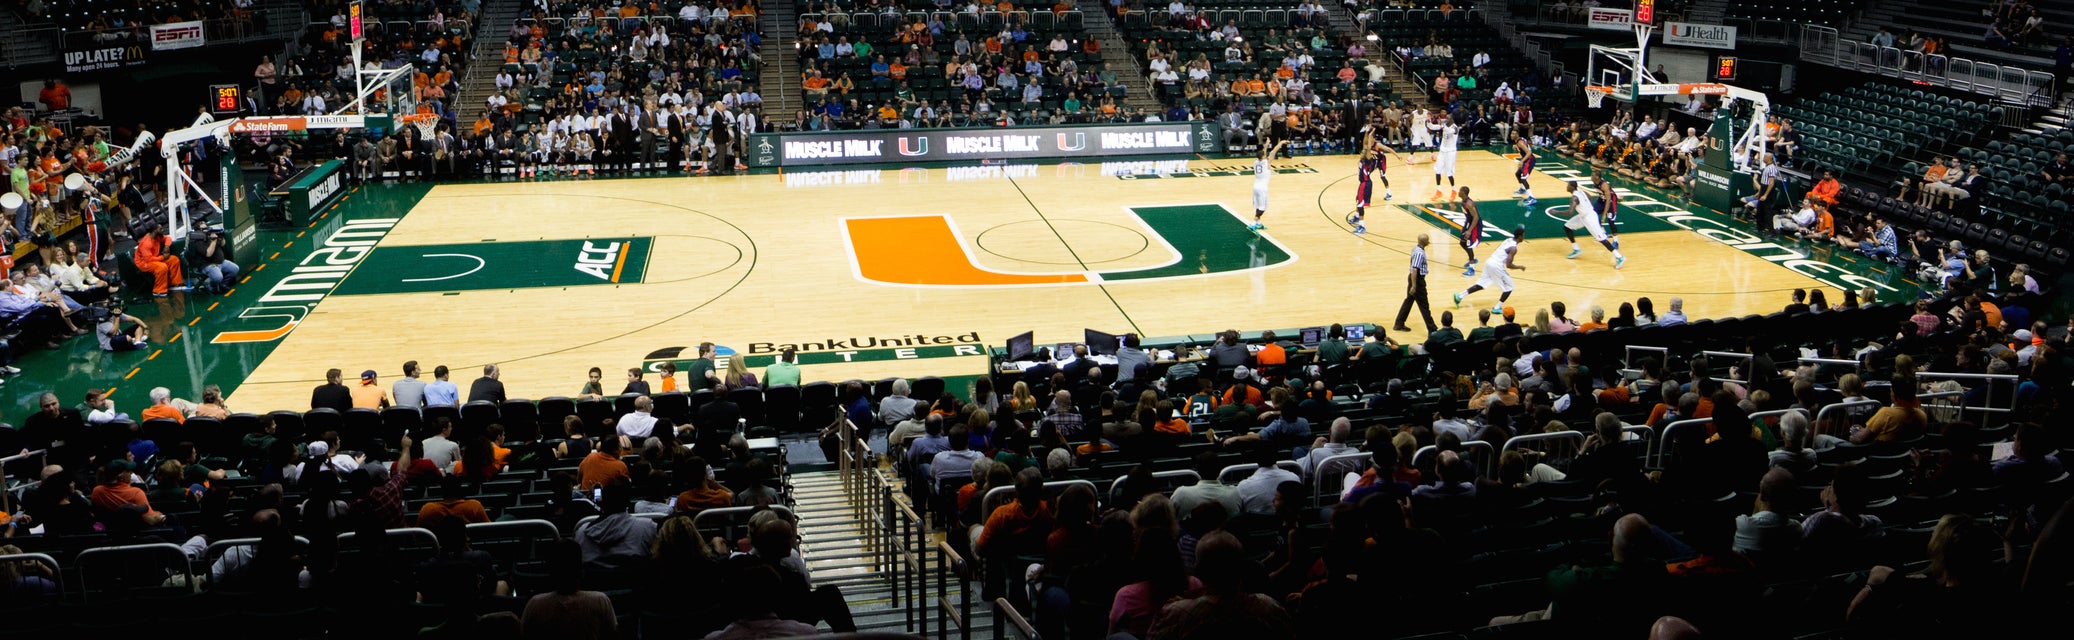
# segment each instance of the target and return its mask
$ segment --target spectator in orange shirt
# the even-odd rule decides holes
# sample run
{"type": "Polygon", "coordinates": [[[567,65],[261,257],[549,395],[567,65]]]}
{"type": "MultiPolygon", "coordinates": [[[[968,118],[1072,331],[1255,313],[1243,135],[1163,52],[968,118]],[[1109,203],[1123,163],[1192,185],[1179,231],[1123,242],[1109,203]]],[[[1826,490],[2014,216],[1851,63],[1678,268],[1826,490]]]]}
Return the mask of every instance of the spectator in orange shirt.
{"type": "Polygon", "coordinates": [[[142,420],[163,419],[171,420],[177,423],[184,423],[184,416],[180,409],[170,404],[170,391],[164,387],[157,387],[148,392],[152,405],[140,413],[142,420]]]}
{"type": "Polygon", "coordinates": [[[1841,183],[1835,176],[1833,170],[1825,170],[1821,179],[1808,194],[1810,198],[1827,205],[1834,205],[1841,190],[1841,183]]]}
{"type": "Polygon", "coordinates": [[[1246,78],[1241,78],[1231,82],[1231,91],[1236,96],[1244,97],[1255,95],[1251,90],[1250,83],[1246,78]]]}
{"type": "Polygon", "coordinates": [[[47,79],[43,88],[38,95],[38,101],[51,111],[61,111],[70,108],[71,93],[68,87],[58,80],[54,79],[47,79]]]}
{"type": "Polygon", "coordinates": [[[579,465],[580,480],[578,486],[579,491],[590,491],[599,487],[623,484],[632,480],[628,467],[620,458],[621,451],[619,438],[607,437],[598,440],[598,448],[587,456],[579,465]]]}
{"type": "Polygon", "coordinates": [[[1255,362],[1262,368],[1281,365],[1287,362],[1286,352],[1277,342],[1277,335],[1272,331],[1264,331],[1262,337],[1263,347],[1255,355],[1255,362]]]}
{"type": "Polygon", "coordinates": [[[1260,96],[1268,93],[1268,84],[1258,77],[1249,80],[1247,86],[1248,95],[1253,96],[1260,96]]]}
{"type": "Polygon", "coordinates": [[[1047,538],[1054,525],[1054,515],[1049,502],[1045,498],[1042,473],[1035,467],[1023,469],[1015,477],[1016,502],[997,507],[987,517],[979,537],[973,541],[974,553],[990,560],[1005,560],[1024,555],[1033,555],[1043,552],[1047,538]]]}
{"type": "Polygon", "coordinates": [[[124,458],[109,462],[101,471],[98,484],[94,487],[89,498],[98,519],[106,522],[120,510],[141,510],[142,521],[147,525],[156,525],[165,521],[165,516],[152,508],[144,491],[133,485],[132,463],[124,458]]]}
{"type": "Polygon", "coordinates": [[[708,463],[702,458],[694,456],[687,459],[676,472],[684,474],[680,479],[686,490],[678,495],[675,510],[679,512],[695,512],[710,508],[725,508],[733,505],[733,493],[710,476],[708,463]]]}
{"type": "Polygon", "coordinates": [[[151,274],[154,281],[153,294],[157,297],[165,297],[169,291],[188,291],[180,258],[169,252],[171,240],[167,238],[164,226],[154,226],[137,244],[133,257],[135,265],[142,271],[151,274]]]}
{"type": "Polygon", "coordinates": [[[1587,332],[1601,330],[1608,328],[1605,319],[1605,308],[1595,305],[1590,308],[1589,312],[1590,320],[1578,326],[1578,332],[1587,332]]]}
{"type": "Polygon", "coordinates": [[[451,475],[441,479],[441,500],[423,505],[420,510],[415,526],[419,528],[436,529],[442,521],[449,519],[457,519],[465,524],[485,523],[491,520],[481,502],[468,497],[468,486],[460,477],[451,475]]]}

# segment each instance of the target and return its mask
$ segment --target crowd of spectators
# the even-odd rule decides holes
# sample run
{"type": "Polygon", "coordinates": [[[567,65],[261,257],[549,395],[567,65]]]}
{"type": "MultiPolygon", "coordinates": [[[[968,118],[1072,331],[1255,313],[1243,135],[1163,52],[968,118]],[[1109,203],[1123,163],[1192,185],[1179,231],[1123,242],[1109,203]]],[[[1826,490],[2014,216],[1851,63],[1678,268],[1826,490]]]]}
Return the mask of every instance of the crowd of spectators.
{"type": "Polygon", "coordinates": [[[1995,2],[1983,10],[1982,17],[1988,24],[1983,38],[1985,46],[1998,49],[2021,49],[2038,47],[2048,42],[2051,37],[2045,27],[2045,16],[2027,0],[2005,0],[1995,2]]]}
{"type": "MultiPolygon", "coordinates": [[[[897,392],[847,418],[891,430],[895,463],[917,495],[947,520],[950,540],[985,566],[987,597],[1006,595],[1047,634],[1165,637],[1207,624],[1246,625],[1251,637],[1282,637],[1344,623],[1345,603],[1358,602],[1402,634],[1551,620],[1639,638],[1654,624],[1688,624],[1710,633],[1737,636],[1790,621],[1857,630],[1923,625],[1947,630],[1999,624],[2008,610],[1904,612],[1944,593],[1941,562],[1998,562],[2007,541],[2008,581],[1967,564],[1968,588],[2002,594],[2053,540],[2046,521],[2064,517],[2070,488],[2056,447],[2065,431],[2037,423],[2074,372],[2063,351],[2068,329],[2027,320],[2036,296],[1971,293],[1935,313],[1929,301],[1892,333],[1801,345],[1759,336],[1730,349],[1751,355],[1730,359],[1673,352],[1680,363],[1652,357],[1625,363],[1577,349],[1526,350],[1536,336],[1687,323],[1679,300],[1657,316],[1646,299],[1580,323],[1556,302],[1527,326],[1487,316],[1466,336],[1450,325],[1421,345],[1400,345],[1378,330],[1366,344],[1347,344],[1337,326],[1307,361],[1270,333],[1253,349],[1226,331],[1205,356],[1172,365],[1166,375],[1103,375],[1084,352],[1043,355],[1005,395],[913,400],[897,392]],[[1498,346],[1462,371],[1396,368],[1396,379],[1350,386],[1335,367],[1410,363],[1466,342],[1498,346]],[[1848,589],[1753,618],[1770,585],[1811,579],[1843,581],[1848,589]],[[2014,374],[2015,385],[1999,390],[1930,379],[1939,374],[2014,374]],[[1991,416],[1963,409],[1991,396],[2017,407],[2013,425],[1982,426],[1991,416]],[[1573,434],[1569,448],[1490,448],[1534,434],[1573,434]],[[1186,455],[1193,477],[1154,476],[1149,467],[1186,455]],[[1543,501],[1570,491],[1582,500],[1550,522],[1543,501]],[[1999,538],[1977,519],[2008,513],[1999,538]],[[1411,593],[1394,587],[1414,575],[1426,587],[1411,593]],[[1965,533],[1964,550],[1933,541],[1965,533]],[[1814,356],[1855,365],[1793,363],[1814,356]],[[2014,454],[1986,453],[1999,440],[2014,454]]],[[[1809,320],[1859,311],[1854,291],[1835,309],[1818,292],[1798,292],[1780,315],[1809,320]]],[[[2063,599],[2062,581],[2041,573],[2033,585],[2063,599]]],[[[1117,364],[1149,357],[1128,337],[1117,364]]]]}
{"type": "Polygon", "coordinates": [[[158,2],[145,2],[141,0],[38,0],[24,4],[22,8],[28,15],[45,18],[70,31],[135,31],[159,24],[190,21],[220,21],[217,25],[246,29],[257,29],[258,1],[254,0],[182,0],[158,2]]]}
{"type": "MultiPolygon", "coordinates": [[[[1611,170],[1625,177],[1678,193],[1691,200],[1695,188],[1700,159],[1710,143],[1710,136],[1696,127],[1688,126],[1681,131],[1667,120],[1661,122],[1646,114],[1637,120],[1628,110],[1620,109],[1607,123],[1596,125],[1584,120],[1573,121],[1560,128],[1548,142],[1557,152],[1585,161],[1602,170],[1611,170]]],[[[1776,169],[1770,179],[1776,180],[1776,169]]],[[[1760,171],[1759,180],[1765,179],[1760,171]]]]}
{"type": "MultiPolygon", "coordinates": [[[[85,547],[162,542],[178,545],[210,592],[265,594],[247,604],[354,597],[379,627],[437,631],[578,624],[584,637],[635,621],[635,612],[664,612],[676,631],[719,632],[731,624],[811,632],[819,621],[839,630],[854,629],[839,590],[813,587],[801,555],[780,456],[752,452],[734,419],[722,419],[729,384],[754,389],[755,378],[712,367],[710,350],[692,365],[688,388],[720,389],[723,396],[682,426],[655,414],[648,395],[640,395],[628,413],[592,424],[570,415],[559,432],[541,436],[527,423],[523,442],[501,425],[464,422],[454,410],[463,402],[505,400],[494,364],[465,388],[453,384],[444,365],[427,372],[408,361],[391,385],[367,370],[354,382],[335,369],[312,393],[311,414],[341,415],[354,409],[424,412],[424,423],[393,434],[311,428],[318,423],[251,415],[250,432],[218,437],[235,414],[212,385],[193,403],[159,387],[134,419],[96,389],[74,408],[47,393],[20,429],[0,424],[7,443],[44,452],[32,480],[0,497],[1,526],[16,543],[64,557],[85,547]],[[496,556],[477,548],[488,524],[500,520],[547,521],[565,542],[499,546],[496,556]],[[437,551],[404,559],[382,532],[406,527],[429,530],[437,536],[437,551]],[[686,593],[721,587],[742,593],[687,608],[686,593]],[[728,506],[746,508],[711,525],[700,513],[728,506]],[[552,600],[589,592],[579,610],[558,608],[552,600]],[[370,584],[363,572],[401,570],[387,582],[370,584]],[[245,540],[244,546],[210,549],[227,540],[245,540]],[[348,532],[371,544],[340,542],[348,532]],[[413,600],[432,608],[402,611],[413,600]]],[[[56,590],[23,592],[10,582],[10,595],[44,603],[56,590]]],[[[782,366],[766,373],[782,380],[782,366]]]]}
{"type": "Polygon", "coordinates": [[[1156,121],[1165,115],[1122,106],[1131,89],[1101,59],[1101,42],[1087,33],[1080,13],[1069,4],[1030,9],[947,3],[935,12],[907,12],[895,5],[859,5],[852,11],[826,3],[800,16],[798,49],[805,105],[787,125],[794,130],[819,130],[1156,121]]]}

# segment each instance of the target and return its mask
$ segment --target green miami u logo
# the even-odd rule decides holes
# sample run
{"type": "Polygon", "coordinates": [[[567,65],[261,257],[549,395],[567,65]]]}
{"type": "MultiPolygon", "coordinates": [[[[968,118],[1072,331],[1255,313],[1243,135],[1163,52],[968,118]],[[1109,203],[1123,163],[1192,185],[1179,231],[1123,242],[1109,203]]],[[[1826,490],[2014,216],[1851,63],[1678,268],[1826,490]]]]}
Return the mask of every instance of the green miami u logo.
{"type": "Polygon", "coordinates": [[[854,275],[862,281],[888,285],[942,287],[1052,286],[1208,276],[1269,269],[1296,261],[1296,255],[1269,237],[1251,232],[1243,221],[1220,204],[1129,207],[1128,211],[1169,250],[1169,260],[1157,266],[1113,271],[1084,270],[1043,273],[1004,272],[978,266],[951,219],[945,215],[927,215],[845,218],[841,220],[854,275]]]}

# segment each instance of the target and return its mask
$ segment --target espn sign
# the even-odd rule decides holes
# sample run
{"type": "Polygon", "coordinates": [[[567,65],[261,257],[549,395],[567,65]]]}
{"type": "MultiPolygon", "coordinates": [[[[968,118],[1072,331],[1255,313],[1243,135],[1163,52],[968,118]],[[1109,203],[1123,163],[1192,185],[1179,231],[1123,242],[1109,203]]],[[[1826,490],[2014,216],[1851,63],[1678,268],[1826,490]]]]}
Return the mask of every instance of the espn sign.
{"type": "Polygon", "coordinates": [[[1735,49],[1738,28],[1733,26],[1699,24],[1679,22],[1666,22],[1663,38],[1663,44],[1720,49],[1735,49]]]}
{"type": "Polygon", "coordinates": [[[151,26],[152,49],[156,51],[174,50],[201,47],[206,44],[203,21],[185,21],[151,26]]]}
{"type": "Polygon", "coordinates": [[[1630,9],[1594,7],[1588,11],[1588,27],[1594,29],[1617,30],[1628,30],[1634,23],[1634,11],[1630,9]]]}

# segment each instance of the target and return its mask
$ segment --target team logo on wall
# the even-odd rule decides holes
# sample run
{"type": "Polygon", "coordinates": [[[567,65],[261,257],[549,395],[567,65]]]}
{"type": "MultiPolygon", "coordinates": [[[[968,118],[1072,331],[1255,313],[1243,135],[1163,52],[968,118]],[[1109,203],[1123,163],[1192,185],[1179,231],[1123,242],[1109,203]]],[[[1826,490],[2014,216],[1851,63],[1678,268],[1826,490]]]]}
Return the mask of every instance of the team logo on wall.
{"type": "Polygon", "coordinates": [[[925,136],[902,136],[899,141],[898,147],[900,155],[912,157],[928,155],[929,151],[929,138],[925,136]]]}
{"type": "Polygon", "coordinates": [[[1068,140],[1068,134],[1064,133],[1060,133],[1056,134],[1056,143],[1058,151],[1079,151],[1086,148],[1086,135],[1084,132],[1074,133],[1071,143],[1068,140]]]}

